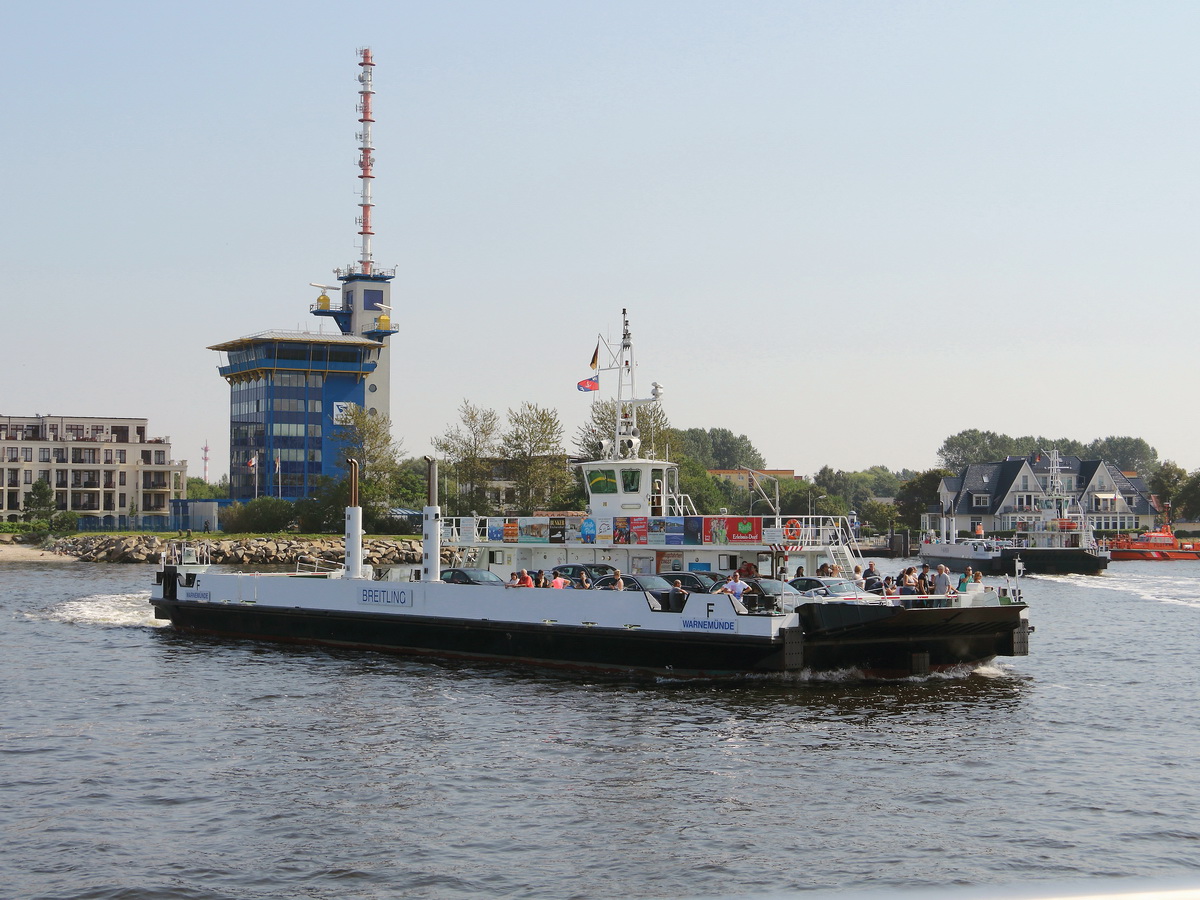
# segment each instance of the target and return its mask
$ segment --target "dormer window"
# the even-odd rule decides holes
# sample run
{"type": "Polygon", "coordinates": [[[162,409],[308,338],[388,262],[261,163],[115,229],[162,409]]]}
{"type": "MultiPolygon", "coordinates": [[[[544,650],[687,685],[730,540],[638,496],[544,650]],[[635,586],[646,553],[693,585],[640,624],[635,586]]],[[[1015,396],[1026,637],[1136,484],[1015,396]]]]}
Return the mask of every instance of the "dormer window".
{"type": "Polygon", "coordinates": [[[973,508],[986,508],[990,506],[990,494],[974,494],[972,497],[972,504],[973,508]]]}

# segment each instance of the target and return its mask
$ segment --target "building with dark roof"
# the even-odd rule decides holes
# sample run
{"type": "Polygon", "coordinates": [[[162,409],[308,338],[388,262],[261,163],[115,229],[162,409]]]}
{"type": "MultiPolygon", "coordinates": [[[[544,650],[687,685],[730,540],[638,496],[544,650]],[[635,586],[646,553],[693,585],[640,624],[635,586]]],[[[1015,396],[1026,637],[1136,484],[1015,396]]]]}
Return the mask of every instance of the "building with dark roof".
{"type": "Polygon", "coordinates": [[[1157,510],[1154,500],[1143,480],[1135,473],[1127,473],[1102,460],[1082,460],[1074,456],[1059,456],[1057,471],[1052,468],[1051,453],[1032,453],[1028,457],[1011,456],[1002,461],[967,465],[959,474],[943,478],[939,486],[939,503],[922,516],[922,529],[939,531],[943,514],[951,520],[950,533],[966,532],[970,534],[1020,530],[1023,522],[1033,518],[1050,496],[1052,478],[1061,480],[1061,492],[1082,509],[1093,529],[1131,531],[1153,526],[1157,510]]]}

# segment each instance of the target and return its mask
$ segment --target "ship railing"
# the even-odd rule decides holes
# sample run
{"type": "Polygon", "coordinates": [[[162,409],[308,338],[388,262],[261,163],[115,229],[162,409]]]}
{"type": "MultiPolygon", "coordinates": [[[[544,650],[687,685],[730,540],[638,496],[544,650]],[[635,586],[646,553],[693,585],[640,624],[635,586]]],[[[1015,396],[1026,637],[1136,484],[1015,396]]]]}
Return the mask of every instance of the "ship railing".
{"type": "Polygon", "coordinates": [[[296,559],[296,574],[329,574],[342,571],[344,567],[342,564],[326,560],[320,557],[303,555],[296,559]]]}
{"type": "Polygon", "coordinates": [[[211,565],[210,545],[206,542],[170,542],[162,552],[161,559],[163,564],[181,566],[181,565],[206,566],[211,565]]]}

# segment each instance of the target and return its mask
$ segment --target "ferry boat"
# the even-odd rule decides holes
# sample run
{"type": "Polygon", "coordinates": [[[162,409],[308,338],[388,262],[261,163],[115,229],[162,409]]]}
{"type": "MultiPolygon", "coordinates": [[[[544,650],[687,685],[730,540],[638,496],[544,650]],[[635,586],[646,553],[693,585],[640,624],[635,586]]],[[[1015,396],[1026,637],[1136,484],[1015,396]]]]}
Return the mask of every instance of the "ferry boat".
{"type": "Polygon", "coordinates": [[[1025,520],[1019,521],[1011,539],[988,539],[983,536],[951,540],[946,533],[948,519],[943,518],[943,533],[940,539],[931,535],[921,545],[918,556],[929,565],[946,564],[952,571],[963,572],[967,566],[986,575],[1055,574],[1101,574],[1107,567],[1112,554],[1097,539],[1085,513],[1076,498],[1066,493],[1063,487],[1058,452],[1052,449],[1046,492],[1025,520]]]}
{"type": "Polygon", "coordinates": [[[1027,655],[1031,628],[1020,594],[1004,590],[965,592],[910,609],[869,593],[850,597],[796,597],[750,607],[728,593],[691,592],[680,610],[668,609],[646,590],[547,589],[442,582],[443,547],[453,566],[488,569],[502,576],[570,563],[605,564],[629,573],[685,571],[734,572],[752,563],[763,576],[782,577],[790,559],[802,560],[811,574],[824,561],[850,574],[859,557],[849,522],[839,517],[778,515],[764,516],[699,515],[679,487],[677,463],[642,455],[636,410],[659,399],[635,399],[632,339],[627,320],[608,369],[618,374],[616,422],[597,459],[581,464],[589,502],[585,515],[503,518],[481,517],[443,518],[437,502],[436,461],[429,459],[429,501],[423,512],[421,567],[374,568],[364,565],[356,463],[351,465],[351,502],[346,511],[345,564],[332,571],[254,574],[211,570],[201,558],[166,557],[150,594],[155,613],[183,632],[664,677],[715,678],[752,674],[855,670],[868,677],[901,677],[982,664],[998,656],[1027,655]]]}

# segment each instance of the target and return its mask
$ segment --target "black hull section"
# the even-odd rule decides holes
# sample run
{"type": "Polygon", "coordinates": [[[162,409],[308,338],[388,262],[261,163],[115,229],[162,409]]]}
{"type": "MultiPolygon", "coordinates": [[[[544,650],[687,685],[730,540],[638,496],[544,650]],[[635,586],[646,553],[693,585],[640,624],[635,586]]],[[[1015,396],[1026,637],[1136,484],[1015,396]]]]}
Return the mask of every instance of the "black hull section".
{"type": "Polygon", "coordinates": [[[817,671],[856,668],[871,676],[895,677],[985,663],[997,656],[1027,656],[1030,627],[1021,615],[1024,605],[906,610],[845,604],[812,604],[799,609],[804,632],[808,635],[804,651],[806,666],[817,671]]]}
{"type": "Polygon", "coordinates": [[[155,600],[158,616],[170,619],[181,632],[430,656],[527,663],[532,665],[690,678],[714,678],[756,673],[856,669],[874,677],[897,677],[986,662],[999,655],[1025,655],[1028,651],[1028,631],[1019,606],[917,610],[848,604],[813,604],[801,608],[802,628],[783,630],[782,638],[606,629],[572,626],[474,621],[364,613],[340,613],[240,605],[155,600]]]}
{"type": "Polygon", "coordinates": [[[587,627],[459,620],[439,618],[250,607],[241,605],[159,601],[156,605],[168,614],[174,626],[188,632],[242,638],[371,650],[401,654],[518,662],[536,665],[620,672],[638,672],[696,677],[718,677],[738,673],[779,670],[783,668],[783,643],[762,638],[683,633],[670,634],[632,629],[619,631],[587,627]]]}
{"type": "Polygon", "coordinates": [[[1014,575],[1016,571],[1016,560],[1019,556],[1027,574],[1074,574],[1097,575],[1107,568],[1109,559],[1085,549],[1077,548],[1005,548],[998,561],[999,569],[998,574],[1014,575]]]}

